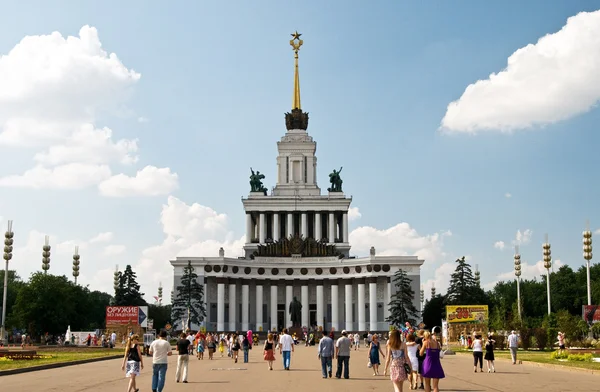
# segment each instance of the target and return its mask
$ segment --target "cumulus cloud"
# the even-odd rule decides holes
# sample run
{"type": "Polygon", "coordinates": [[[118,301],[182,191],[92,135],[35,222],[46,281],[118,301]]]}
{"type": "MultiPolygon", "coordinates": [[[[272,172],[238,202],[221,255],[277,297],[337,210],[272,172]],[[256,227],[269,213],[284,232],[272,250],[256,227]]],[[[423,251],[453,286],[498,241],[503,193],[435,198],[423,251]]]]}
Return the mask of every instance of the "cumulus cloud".
{"type": "Polygon", "coordinates": [[[600,229],[596,229],[594,232],[595,235],[600,235],[600,229]]]}
{"type": "Polygon", "coordinates": [[[348,217],[349,221],[352,221],[360,219],[362,216],[358,207],[350,207],[348,211],[348,217]]]}
{"type": "Polygon", "coordinates": [[[112,197],[152,196],[164,195],[170,193],[178,188],[178,175],[171,172],[170,168],[158,168],[154,166],[146,166],[132,177],[124,174],[119,174],[107,179],[99,184],[100,193],[105,196],[112,197]]]}
{"type": "Polygon", "coordinates": [[[114,236],[115,235],[111,232],[102,232],[104,233],[100,233],[96,236],[89,240],[90,243],[99,243],[108,242],[112,240],[114,236]]]}
{"type": "Polygon", "coordinates": [[[110,177],[111,171],[107,165],[102,165],[78,163],[70,163],[64,165],[48,168],[38,165],[33,168],[26,171],[21,175],[11,175],[0,178],[0,186],[7,187],[14,187],[38,189],[64,189],[73,190],[82,189],[100,182],[110,177]]]}
{"type": "Polygon", "coordinates": [[[518,230],[517,231],[515,236],[515,240],[513,242],[514,245],[525,245],[530,243],[532,235],[532,230],[530,229],[525,229],[524,231],[518,230]]]}
{"type": "Polygon", "coordinates": [[[511,198],[512,196],[512,194],[507,192],[506,194],[505,192],[505,198],[511,198]]]}
{"type": "MultiPolygon", "coordinates": [[[[546,271],[543,260],[539,260],[534,264],[530,264],[526,262],[522,262],[521,265],[522,279],[532,279],[536,278],[539,279],[541,275],[545,275],[546,271]]],[[[512,271],[502,273],[497,276],[497,281],[502,281],[515,279],[514,270],[510,270],[512,271]]],[[[553,266],[554,270],[557,270],[565,264],[559,259],[557,259],[552,261],[553,266]]],[[[493,282],[493,286],[497,282],[493,282]]]]}
{"type": "Polygon", "coordinates": [[[449,285],[450,276],[454,271],[456,267],[455,263],[446,262],[438,266],[433,273],[433,278],[426,279],[423,284],[423,288],[425,292],[425,298],[430,300],[431,296],[431,288],[435,286],[436,294],[442,294],[446,293],[449,285]]]}
{"type": "Polygon", "coordinates": [[[494,243],[494,248],[501,250],[503,250],[505,248],[505,244],[504,241],[498,241],[494,243]]]}
{"type": "Polygon", "coordinates": [[[570,18],[560,31],[545,35],[534,44],[530,44],[514,52],[508,59],[506,68],[498,73],[492,73],[488,79],[478,81],[468,86],[460,98],[448,105],[447,111],[441,123],[441,131],[472,133],[491,130],[510,131],[558,122],[588,111],[596,105],[600,98],[600,11],[582,12],[570,18]]]}
{"type": "Polygon", "coordinates": [[[103,251],[104,255],[109,256],[114,256],[119,255],[125,253],[126,249],[126,245],[109,245],[105,247],[103,251]]]}

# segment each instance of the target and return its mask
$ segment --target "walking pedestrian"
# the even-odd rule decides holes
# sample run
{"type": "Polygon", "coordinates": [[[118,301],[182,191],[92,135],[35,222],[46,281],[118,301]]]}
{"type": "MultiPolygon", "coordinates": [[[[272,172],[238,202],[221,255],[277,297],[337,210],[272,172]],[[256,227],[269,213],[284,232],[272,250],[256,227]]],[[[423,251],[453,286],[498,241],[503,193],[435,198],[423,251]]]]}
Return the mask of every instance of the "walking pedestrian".
{"type": "Polygon", "coordinates": [[[379,341],[378,335],[374,334],[371,338],[372,339],[370,344],[369,355],[368,357],[374,372],[373,376],[379,375],[380,357],[380,353],[385,359],[385,355],[382,350],[379,341]]]}
{"type": "Polygon", "coordinates": [[[512,364],[515,365],[517,361],[518,340],[518,336],[514,330],[512,330],[511,333],[508,338],[508,343],[511,354],[512,364]]]}
{"type": "Polygon", "coordinates": [[[474,361],[474,372],[477,373],[477,366],[479,362],[480,372],[483,372],[483,343],[481,337],[481,335],[477,334],[476,336],[475,334],[475,339],[472,344],[473,355],[474,361]]]}
{"type": "Polygon", "coordinates": [[[122,370],[126,370],[126,377],[130,378],[129,384],[127,392],[138,392],[139,390],[136,385],[136,377],[140,375],[140,372],[143,367],[143,363],[141,350],[138,344],[139,339],[139,335],[135,334],[128,339],[122,366],[122,370]]]}
{"type": "Polygon", "coordinates": [[[166,373],[168,365],[168,356],[172,356],[172,351],[170,343],[166,340],[167,336],[167,332],[163,329],[159,334],[159,338],[153,341],[149,348],[149,352],[153,357],[153,365],[152,388],[152,392],[162,392],[166,381],[166,373]]]}
{"type": "Polygon", "coordinates": [[[263,359],[268,362],[268,366],[269,370],[273,370],[273,362],[275,361],[274,352],[274,348],[275,344],[274,337],[272,333],[269,333],[265,342],[263,349],[263,359]]]}
{"type": "Polygon", "coordinates": [[[440,356],[441,346],[430,332],[426,331],[424,334],[422,346],[420,350],[421,355],[426,354],[423,363],[423,370],[422,375],[424,379],[425,389],[426,392],[439,392],[439,380],[446,377],[445,376],[440,360],[440,356]],[[433,390],[431,389],[433,384],[433,390]]]}
{"type": "Polygon", "coordinates": [[[393,384],[395,392],[402,392],[403,388],[403,382],[407,380],[411,372],[411,364],[408,358],[407,352],[407,348],[404,342],[402,342],[400,331],[396,329],[390,333],[387,345],[387,357],[384,368],[384,377],[387,373],[388,369],[390,369],[390,378],[393,384]]]}
{"type": "Polygon", "coordinates": [[[408,356],[411,366],[411,374],[409,375],[410,387],[411,390],[416,390],[418,386],[417,382],[419,365],[418,354],[420,347],[416,342],[415,335],[411,333],[407,335],[406,340],[407,352],[408,356]]]}
{"type": "Polygon", "coordinates": [[[328,336],[325,330],[322,333],[322,337],[320,340],[318,348],[318,357],[321,362],[322,376],[324,379],[332,377],[332,359],[334,355],[334,343],[332,339],[328,336]]]}
{"type": "Polygon", "coordinates": [[[242,343],[242,347],[244,358],[244,363],[248,363],[249,359],[250,341],[247,335],[244,335],[243,338],[242,343]]]}
{"type": "Polygon", "coordinates": [[[353,336],[354,342],[354,350],[358,350],[360,346],[360,336],[357,331],[353,336]]]}
{"type": "Polygon", "coordinates": [[[294,350],[294,342],[292,338],[288,333],[287,328],[284,328],[281,335],[279,339],[279,347],[280,355],[282,355],[284,368],[285,370],[289,370],[290,366],[291,358],[291,354],[294,350]]]}
{"type": "Polygon", "coordinates": [[[183,383],[187,383],[188,368],[189,362],[189,349],[190,345],[192,345],[189,339],[190,334],[186,337],[186,333],[182,333],[179,340],[177,341],[176,346],[178,351],[178,355],[176,371],[175,377],[178,384],[180,381],[180,376],[183,383]]]}
{"type": "Polygon", "coordinates": [[[349,378],[349,364],[350,354],[352,343],[351,339],[347,335],[347,331],[343,330],[342,335],[336,342],[336,350],[337,365],[336,378],[341,378],[342,374],[342,367],[344,371],[344,378],[347,379],[349,378]]]}
{"type": "Polygon", "coordinates": [[[495,340],[493,338],[493,333],[489,333],[486,341],[485,350],[486,350],[484,359],[486,360],[488,373],[492,372],[492,370],[495,374],[495,369],[494,362],[495,358],[494,351],[495,340]]]}

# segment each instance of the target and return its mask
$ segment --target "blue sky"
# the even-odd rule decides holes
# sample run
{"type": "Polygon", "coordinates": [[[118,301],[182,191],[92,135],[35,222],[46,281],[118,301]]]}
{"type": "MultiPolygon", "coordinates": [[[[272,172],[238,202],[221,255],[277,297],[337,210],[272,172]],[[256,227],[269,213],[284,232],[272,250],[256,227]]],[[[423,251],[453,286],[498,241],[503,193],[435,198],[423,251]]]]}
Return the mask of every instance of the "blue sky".
{"type": "Polygon", "coordinates": [[[24,276],[39,268],[43,233],[58,245],[50,271],[69,274],[71,245],[82,244],[82,282],[110,291],[114,264],[137,266],[146,293],[154,293],[159,281],[170,287],[168,258],[204,251],[211,255],[224,244],[228,253],[239,251],[245,225],[240,197],[248,193],[249,166],[267,174],[266,185],[274,186],[276,142],[285,132],[283,114],[291,107],[293,54],[288,42],[294,29],[302,33],[300,75],[303,108],[311,114],[308,131],[317,142],[319,184],[324,190],[330,170],[343,165],[344,188],[362,215],[351,222],[351,229],[372,227],[353,234],[361,243],[353,253],[365,255],[370,242],[379,250],[432,256],[423,267],[423,281],[442,285],[454,259],[465,254],[480,268],[484,284],[498,280],[512,271],[512,243],[520,229],[523,260],[531,265],[530,276],[536,275],[544,233],[549,233],[554,258],[576,267],[582,264],[581,233],[588,218],[593,230],[599,226],[597,174],[600,112],[594,107],[600,97],[600,80],[569,64],[600,64],[600,41],[584,36],[591,28],[581,21],[568,38],[587,47],[561,56],[562,41],[555,40],[556,48],[522,67],[508,89],[482,86],[482,93],[462,102],[457,129],[440,128],[449,104],[462,98],[468,86],[504,70],[512,53],[562,29],[570,16],[600,8],[595,1],[418,2],[305,1],[300,4],[270,1],[248,2],[178,2],[168,5],[149,5],[143,1],[90,3],[32,1],[3,5],[4,22],[0,27],[0,54],[5,55],[5,79],[0,78],[0,129],[6,130],[12,119],[34,118],[39,134],[47,120],[62,130],[61,136],[29,148],[17,143],[0,143],[4,163],[0,168],[0,216],[15,220],[17,254],[12,265],[24,276]],[[124,163],[113,155],[90,163],[110,166],[72,174],[48,172],[44,180],[14,179],[36,165],[34,156],[66,141],[79,123],[112,129],[112,141],[137,139],[134,162],[124,163]],[[47,36],[54,32],[77,38],[83,26],[95,28],[104,51],[117,55],[121,66],[90,66],[82,73],[78,55],[66,55],[46,41],[22,44],[43,55],[29,61],[25,53],[7,67],[11,51],[25,36],[47,36]],[[141,185],[127,195],[98,190],[98,183],[121,173],[131,177],[148,165],[155,169],[146,177],[155,193],[141,185]],[[28,68],[36,75],[29,93],[18,98],[19,83],[30,84],[31,74],[21,78],[11,75],[28,68]],[[475,132],[459,128],[465,124],[478,128],[480,114],[500,125],[475,132]],[[555,62],[553,52],[567,68],[544,74],[555,62]],[[56,59],[54,73],[43,73],[47,57],[56,59]],[[131,72],[126,78],[116,77],[111,68],[131,72]],[[87,184],[77,187],[64,178],[70,176],[87,184]],[[499,241],[506,243],[503,251],[493,246],[499,241]],[[564,114],[557,121],[551,113],[564,114]],[[538,83],[527,86],[538,75],[538,83]]]}

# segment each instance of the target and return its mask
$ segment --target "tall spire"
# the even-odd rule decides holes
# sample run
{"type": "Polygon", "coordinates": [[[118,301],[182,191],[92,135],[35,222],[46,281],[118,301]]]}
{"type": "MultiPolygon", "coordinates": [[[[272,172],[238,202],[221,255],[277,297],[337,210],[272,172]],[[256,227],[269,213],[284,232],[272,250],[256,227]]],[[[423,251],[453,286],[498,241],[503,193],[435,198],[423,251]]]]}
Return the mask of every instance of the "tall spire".
{"type": "Polygon", "coordinates": [[[292,109],[301,109],[300,91],[299,76],[298,53],[304,41],[300,39],[301,33],[300,35],[297,31],[291,35],[293,39],[289,41],[294,51],[295,64],[294,77],[294,85],[293,98],[292,109]]]}
{"type": "Polygon", "coordinates": [[[294,79],[294,86],[292,106],[291,112],[285,114],[286,124],[287,131],[296,130],[306,130],[308,126],[308,113],[303,113],[301,108],[299,74],[298,57],[298,53],[304,41],[300,39],[301,34],[296,31],[295,33],[291,34],[292,38],[290,44],[294,51],[295,64],[294,79]]]}

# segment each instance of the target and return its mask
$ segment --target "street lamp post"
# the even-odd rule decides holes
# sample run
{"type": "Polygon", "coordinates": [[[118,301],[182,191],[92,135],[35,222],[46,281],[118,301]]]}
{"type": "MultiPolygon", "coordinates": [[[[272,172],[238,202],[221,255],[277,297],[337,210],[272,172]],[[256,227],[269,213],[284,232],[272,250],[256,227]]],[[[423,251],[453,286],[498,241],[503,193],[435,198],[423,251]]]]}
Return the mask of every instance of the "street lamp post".
{"type": "Polygon", "coordinates": [[[45,243],[43,247],[42,258],[42,269],[44,270],[44,274],[46,274],[50,267],[51,246],[49,244],[49,236],[45,235],[45,243]]]}
{"type": "Polygon", "coordinates": [[[515,245],[514,265],[515,277],[516,275],[517,290],[518,312],[519,320],[521,320],[521,306],[520,287],[521,265],[521,256],[519,253],[519,247],[515,245]]]}
{"type": "Polygon", "coordinates": [[[422,313],[424,308],[424,304],[425,294],[424,287],[425,286],[421,285],[420,294],[421,311],[422,313]]]}
{"type": "Polygon", "coordinates": [[[551,306],[550,283],[550,268],[552,267],[551,250],[551,246],[548,241],[548,235],[546,234],[545,238],[545,242],[543,245],[543,255],[544,267],[547,271],[547,294],[548,310],[548,314],[552,313],[551,312],[551,306]]]}
{"type": "Polygon", "coordinates": [[[79,246],[76,246],[74,251],[73,260],[73,271],[74,281],[76,285],[77,283],[77,278],[79,275],[80,256],[78,253],[79,246]]]}
{"type": "Polygon", "coordinates": [[[591,295],[590,272],[590,262],[593,256],[592,251],[592,233],[588,227],[586,231],[583,232],[583,256],[586,261],[587,283],[587,304],[591,306],[591,295]]]}
{"type": "Polygon", "coordinates": [[[7,299],[8,277],[8,271],[9,261],[12,259],[13,241],[14,234],[12,230],[12,225],[13,221],[9,219],[7,229],[5,233],[4,248],[4,252],[3,257],[5,261],[5,268],[4,281],[3,294],[2,317],[2,323],[0,329],[0,340],[4,345],[6,334],[6,315],[7,299]]]}

